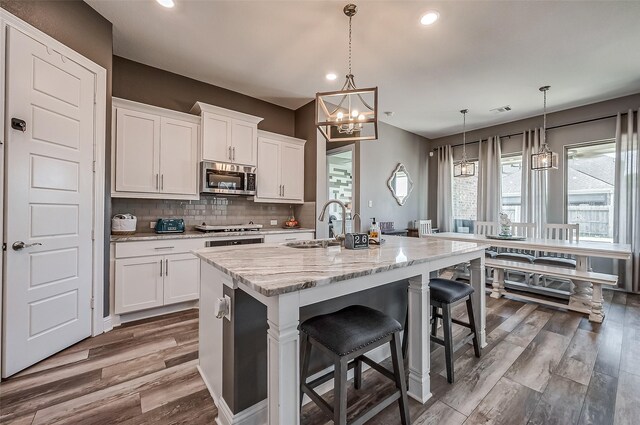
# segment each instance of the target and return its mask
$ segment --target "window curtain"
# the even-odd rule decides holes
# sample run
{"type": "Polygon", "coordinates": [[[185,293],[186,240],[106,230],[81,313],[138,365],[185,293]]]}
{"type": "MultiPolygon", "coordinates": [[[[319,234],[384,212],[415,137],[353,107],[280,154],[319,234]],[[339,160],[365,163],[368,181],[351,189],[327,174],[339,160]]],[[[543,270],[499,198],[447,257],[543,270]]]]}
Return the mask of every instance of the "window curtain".
{"type": "Polygon", "coordinates": [[[543,129],[540,128],[523,132],[523,141],[522,145],[523,159],[521,186],[521,198],[522,203],[521,212],[521,219],[523,223],[536,223],[536,233],[538,236],[542,235],[543,227],[547,219],[548,191],[547,171],[532,171],[531,166],[531,155],[539,151],[541,144],[540,136],[543,129]]]}
{"type": "Polygon", "coordinates": [[[451,145],[447,145],[438,148],[437,154],[438,166],[437,205],[437,219],[438,227],[440,232],[448,232],[453,231],[453,203],[452,199],[453,185],[453,157],[451,145]]]}
{"type": "Polygon", "coordinates": [[[632,254],[631,260],[618,262],[619,285],[620,289],[633,292],[640,292],[640,155],[640,143],[639,139],[640,117],[640,110],[636,111],[635,116],[633,110],[629,110],[626,114],[618,114],[616,128],[616,165],[614,207],[614,243],[631,244],[632,254]]]}
{"type": "Polygon", "coordinates": [[[479,150],[478,200],[477,205],[477,221],[485,221],[498,222],[501,205],[501,143],[500,138],[496,136],[488,139],[486,143],[480,143],[479,150]]]}

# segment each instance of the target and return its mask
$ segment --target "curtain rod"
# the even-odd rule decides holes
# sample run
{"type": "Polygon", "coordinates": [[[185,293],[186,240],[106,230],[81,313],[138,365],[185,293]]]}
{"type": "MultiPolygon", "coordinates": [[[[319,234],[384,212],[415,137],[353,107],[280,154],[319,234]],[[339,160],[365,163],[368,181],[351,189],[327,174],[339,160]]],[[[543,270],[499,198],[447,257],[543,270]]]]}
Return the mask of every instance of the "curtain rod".
{"type": "MultiPolygon", "coordinates": [[[[592,122],[617,117],[617,114],[596,118],[588,119],[580,121],[552,126],[547,128],[547,130],[551,130],[570,126],[592,122]]],[[[510,138],[513,136],[521,135],[525,132],[520,130],[520,132],[497,136],[501,139],[504,138],[510,138]]],[[[489,139],[486,138],[466,143],[466,145],[478,144],[489,139]]],[[[459,146],[462,146],[462,143],[451,145],[452,149],[459,146]]],[[[433,148],[433,151],[437,151],[438,148],[433,148]]]]}

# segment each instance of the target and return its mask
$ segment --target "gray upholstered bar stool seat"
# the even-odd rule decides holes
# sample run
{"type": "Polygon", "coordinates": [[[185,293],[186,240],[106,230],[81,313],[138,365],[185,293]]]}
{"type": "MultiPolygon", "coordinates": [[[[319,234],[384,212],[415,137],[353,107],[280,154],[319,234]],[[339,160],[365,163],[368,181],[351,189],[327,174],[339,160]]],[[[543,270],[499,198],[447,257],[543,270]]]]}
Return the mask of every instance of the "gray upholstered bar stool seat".
{"type": "Polygon", "coordinates": [[[471,296],[474,290],[471,286],[464,283],[446,279],[438,278],[430,279],[430,293],[432,312],[431,332],[430,339],[434,342],[444,346],[445,350],[445,358],[447,374],[447,379],[449,383],[454,383],[454,373],[453,356],[456,351],[467,344],[469,341],[473,341],[474,352],[476,357],[480,357],[480,350],[475,321],[471,296]],[[466,301],[467,312],[469,317],[469,324],[451,317],[451,308],[462,301],[466,301]],[[452,328],[453,323],[470,329],[470,333],[454,347],[453,343],[452,328]],[[444,334],[441,340],[437,335],[437,319],[443,319],[443,330],[444,334]],[[438,310],[443,311],[440,314],[438,310]]]}
{"type": "Polygon", "coordinates": [[[397,400],[400,408],[400,416],[402,425],[410,423],[404,368],[400,345],[400,332],[402,328],[399,322],[379,311],[365,306],[353,305],[336,312],[310,318],[300,325],[302,340],[301,395],[306,394],[338,425],[347,425],[347,371],[355,367],[354,385],[357,390],[362,387],[362,361],[394,382],[397,389],[389,396],[354,419],[350,424],[363,424],[391,404],[397,400]],[[333,360],[335,370],[307,383],[310,356],[312,346],[318,348],[333,360]],[[368,358],[364,354],[388,342],[391,346],[391,354],[394,372],[392,372],[368,358]],[[313,389],[334,377],[334,407],[330,405],[313,389]]]}

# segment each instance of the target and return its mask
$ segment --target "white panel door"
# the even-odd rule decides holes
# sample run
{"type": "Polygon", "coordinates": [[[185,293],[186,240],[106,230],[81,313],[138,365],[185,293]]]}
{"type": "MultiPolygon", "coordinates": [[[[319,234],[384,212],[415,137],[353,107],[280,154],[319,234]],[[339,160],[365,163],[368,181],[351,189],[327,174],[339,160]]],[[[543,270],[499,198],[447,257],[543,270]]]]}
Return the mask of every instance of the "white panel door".
{"type": "Polygon", "coordinates": [[[200,273],[200,260],[192,254],[179,254],[165,257],[164,297],[164,305],[199,299],[200,273]]]}
{"type": "Polygon", "coordinates": [[[239,164],[256,166],[257,162],[257,125],[243,121],[237,120],[233,120],[232,123],[232,162],[239,164]]]}
{"type": "Polygon", "coordinates": [[[164,305],[163,292],[163,277],[165,265],[163,256],[155,256],[153,257],[145,257],[115,260],[115,303],[114,305],[115,313],[120,314],[164,305]]]}
{"type": "Polygon", "coordinates": [[[95,76],[86,69],[9,26],[8,41],[6,105],[8,119],[17,118],[26,121],[26,132],[7,128],[6,216],[5,227],[6,241],[4,335],[3,348],[4,376],[11,375],[89,336],[91,331],[93,179],[92,165],[94,150],[94,104],[95,76]]]}
{"type": "Polygon", "coordinates": [[[304,200],[304,147],[299,145],[283,143],[281,147],[281,182],[283,186],[283,198],[295,200],[304,200]]]}
{"type": "Polygon", "coordinates": [[[231,118],[208,113],[204,113],[202,119],[202,129],[203,133],[202,142],[202,160],[207,161],[232,162],[231,155],[231,135],[232,133],[231,118]]]}
{"type": "Polygon", "coordinates": [[[163,193],[197,195],[197,185],[198,165],[197,160],[198,124],[162,117],[161,121],[160,142],[160,190],[163,193]]]}
{"type": "Polygon", "coordinates": [[[257,196],[261,198],[268,198],[272,199],[281,197],[280,168],[280,142],[261,137],[258,141],[257,187],[257,196]]]}
{"type": "Polygon", "coordinates": [[[159,165],[160,130],[160,116],[119,108],[118,107],[116,117],[116,191],[154,193],[159,191],[160,180],[159,165]]]}

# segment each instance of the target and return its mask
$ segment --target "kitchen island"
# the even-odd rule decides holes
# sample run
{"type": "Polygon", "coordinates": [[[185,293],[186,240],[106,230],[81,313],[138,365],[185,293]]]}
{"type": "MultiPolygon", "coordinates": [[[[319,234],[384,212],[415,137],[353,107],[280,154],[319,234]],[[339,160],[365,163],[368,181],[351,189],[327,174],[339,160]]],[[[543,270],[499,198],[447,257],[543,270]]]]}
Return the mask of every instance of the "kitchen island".
{"type": "MultiPolygon", "coordinates": [[[[406,299],[408,290],[409,332],[408,362],[409,374],[408,395],[424,404],[430,397],[429,357],[430,351],[429,328],[429,278],[434,271],[465,262],[471,262],[471,283],[475,290],[473,300],[481,345],[485,346],[484,245],[474,243],[387,236],[385,244],[361,250],[348,250],[340,246],[319,247],[315,248],[287,246],[293,244],[267,244],[203,249],[194,253],[201,259],[200,339],[200,372],[219,409],[218,424],[256,423],[283,424],[298,424],[300,420],[299,359],[299,326],[301,309],[330,300],[337,307],[340,299],[395,283],[405,286],[400,294],[406,299]],[[254,337],[250,345],[242,347],[233,337],[238,334],[236,328],[242,328],[254,337]],[[263,320],[244,313],[252,302],[264,307],[266,313],[263,320]],[[266,368],[265,393],[261,395],[260,365],[261,360],[266,368]],[[248,394],[258,397],[249,404],[240,399],[248,394]],[[267,323],[251,330],[249,324],[261,320],[267,323]],[[230,311],[223,309],[225,297],[230,306],[230,311]],[[238,296],[234,300],[233,291],[239,291],[238,296]],[[265,338],[264,353],[260,349],[265,338]],[[248,375],[247,370],[256,371],[248,375]]],[[[392,303],[394,299],[384,299],[377,302],[392,303]]]]}

